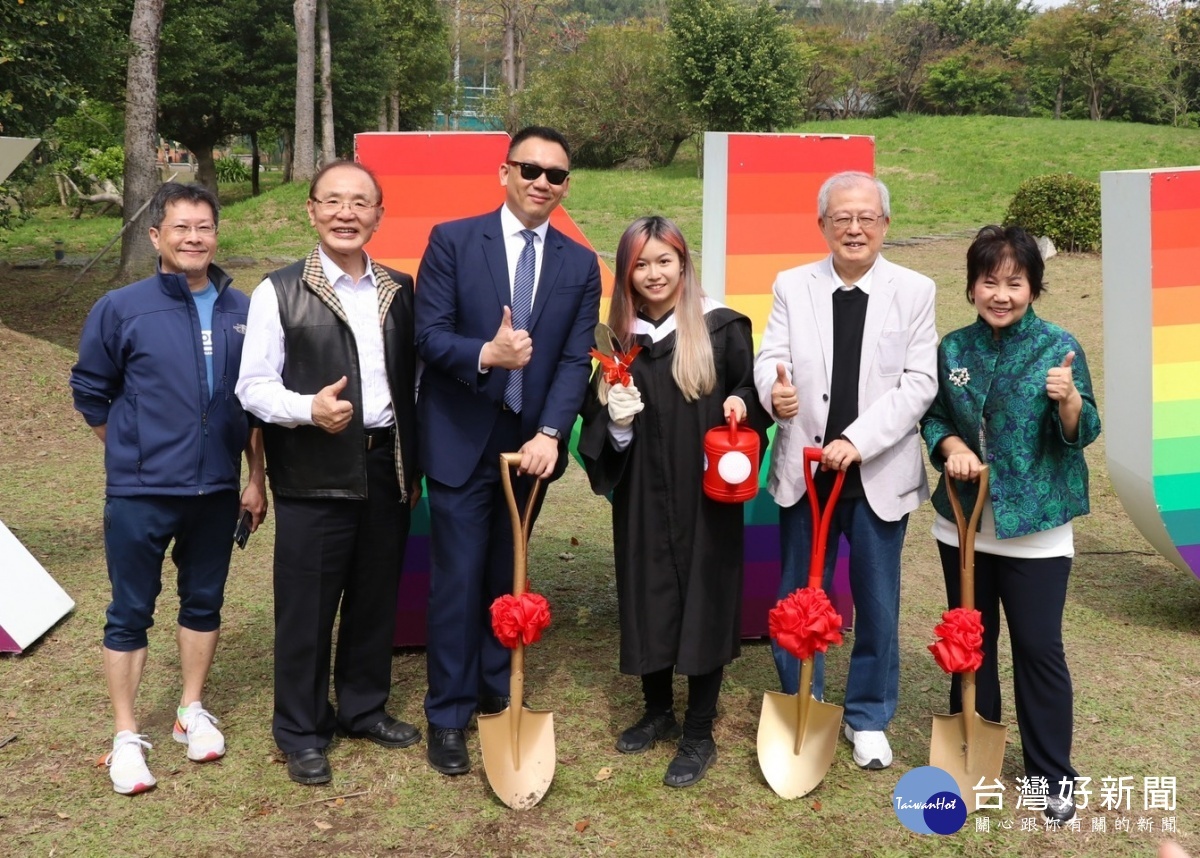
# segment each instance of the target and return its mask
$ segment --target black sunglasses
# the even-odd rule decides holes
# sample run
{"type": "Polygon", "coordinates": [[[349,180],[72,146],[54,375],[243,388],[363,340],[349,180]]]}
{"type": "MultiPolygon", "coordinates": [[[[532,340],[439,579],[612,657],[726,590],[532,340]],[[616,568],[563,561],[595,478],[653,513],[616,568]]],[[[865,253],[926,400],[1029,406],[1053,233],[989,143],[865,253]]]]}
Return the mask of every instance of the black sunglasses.
{"type": "Polygon", "coordinates": [[[518,167],[522,178],[527,181],[536,181],[544,172],[549,183],[556,186],[561,185],[566,181],[570,174],[569,170],[553,168],[545,168],[536,164],[507,160],[506,165],[518,167]]]}

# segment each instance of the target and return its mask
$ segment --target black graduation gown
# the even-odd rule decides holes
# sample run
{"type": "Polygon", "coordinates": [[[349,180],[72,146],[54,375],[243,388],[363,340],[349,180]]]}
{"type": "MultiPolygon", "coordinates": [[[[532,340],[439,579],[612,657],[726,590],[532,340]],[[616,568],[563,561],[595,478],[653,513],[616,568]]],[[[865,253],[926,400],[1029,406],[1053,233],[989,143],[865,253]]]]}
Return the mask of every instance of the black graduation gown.
{"type": "Polygon", "coordinates": [[[676,335],[673,330],[657,342],[643,333],[634,338],[642,347],[630,370],[645,406],[633,422],[634,438],[624,451],[616,451],[608,437],[608,410],[598,402],[596,372],[583,407],[583,426],[579,447],[594,492],[611,495],[620,628],[620,671],[639,676],[675,665],[682,675],[703,675],[729,663],[739,654],[743,569],[743,505],[713,502],[702,491],[705,432],[723,424],[722,404],[730,394],[740,396],[747,404],[749,424],[760,434],[760,448],[765,454],[768,417],[759,404],[753,381],[753,345],[749,318],[709,300],[707,316],[718,378],[712,393],[692,403],[685,400],[670,374],[676,335]]]}

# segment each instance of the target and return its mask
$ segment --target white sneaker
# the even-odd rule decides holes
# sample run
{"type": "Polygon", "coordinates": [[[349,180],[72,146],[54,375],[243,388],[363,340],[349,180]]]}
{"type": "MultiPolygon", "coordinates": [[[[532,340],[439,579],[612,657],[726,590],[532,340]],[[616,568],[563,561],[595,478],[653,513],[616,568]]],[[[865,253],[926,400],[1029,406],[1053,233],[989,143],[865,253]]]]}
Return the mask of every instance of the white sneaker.
{"type": "Polygon", "coordinates": [[[187,758],[196,762],[204,762],[218,759],[225,754],[225,744],[223,735],[216,727],[217,719],[204,709],[199,701],[190,704],[184,712],[177,717],[173,730],[173,737],[176,742],[188,744],[187,758]]]}
{"type": "Polygon", "coordinates": [[[885,733],[881,731],[856,731],[847,724],[844,728],[845,738],[854,745],[853,757],[856,764],[864,769],[877,770],[889,767],[894,759],[885,733]]]}
{"type": "Polygon", "coordinates": [[[112,751],[101,758],[100,762],[108,767],[114,790],[119,794],[132,795],[146,791],[155,786],[156,780],[147,767],[142,748],[149,749],[153,746],[142,735],[126,730],[118,733],[114,738],[112,751]]]}

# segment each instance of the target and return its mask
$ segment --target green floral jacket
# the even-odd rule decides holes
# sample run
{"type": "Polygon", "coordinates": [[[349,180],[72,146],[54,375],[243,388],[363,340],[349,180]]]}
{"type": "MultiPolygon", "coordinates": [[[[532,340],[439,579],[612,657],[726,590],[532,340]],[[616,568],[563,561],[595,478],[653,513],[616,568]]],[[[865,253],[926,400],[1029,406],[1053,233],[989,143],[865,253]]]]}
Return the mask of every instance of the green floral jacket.
{"type": "MultiPolygon", "coordinates": [[[[920,425],[934,467],[942,472],[945,459],[938,452],[938,444],[947,436],[958,435],[989,467],[989,487],[999,539],[1011,538],[1057,527],[1089,511],[1088,472],[1082,449],[1098,437],[1101,427],[1086,359],[1080,344],[1065,330],[1038,317],[1031,305],[1017,324],[1001,330],[999,340],[983,319],[945,336],[938,347],[938,394],[920,425]],[[1074,351],[1073,380],[1083,400],[1076,441],[1070,443],[1063,435],[1057,404],[1045,394],[1045,381],[1049,369],[1059,366],[1069,351],[1074,351]],[[986,455],[980,439],[985,426],[986,455]]],[[[932,498],[937,513],[954,521],[943,474],[932,498]]],[[[974,506],[976,486],[963,485],[963,510],[969,515],[974,506]]]]}

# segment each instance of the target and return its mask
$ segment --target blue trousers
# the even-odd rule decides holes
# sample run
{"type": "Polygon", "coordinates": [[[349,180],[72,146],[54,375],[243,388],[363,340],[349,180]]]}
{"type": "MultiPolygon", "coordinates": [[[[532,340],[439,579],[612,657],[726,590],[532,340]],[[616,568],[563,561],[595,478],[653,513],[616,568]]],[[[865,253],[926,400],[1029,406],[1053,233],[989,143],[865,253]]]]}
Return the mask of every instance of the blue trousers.
{"type": "MultiPolygon", "coordinates": [[[[433,728],[465,728],[481,697],[509,695],[511,652],[498,642],[491,628],[490,607],[496,596],[512,592],[513,548],[511,521],[500,477],[499,454],[517,451],[522,444],[519,416],[505,410],[500,414],[488,444],[474,472],[462,486],[451,487],[427,477],[431,535],[431,574],[427,624],[427,661],[428,691],[425,702],[426,717],[433,728]]],[[[534,479],[514,477],[514,493],[522,513],[534,479]]],[[[535,521],[541,501],[532,513],[535,521]]]]}
{"type": "MultiPolygon", "coordinates": [[[[895,712],[899,693],[899,656],[898,623],[900,596],[900,562],[908,515],[895,522],[884,521],[874,514],[865,498],[842,499],[835,510],[829,533],[823,575],[823,586],[828,592],[833,580],[839,535],[844,534],[850,544],[850,583],[855,610],[854,637],[844,702],[846,723],[855,731],[880,731],[886,729],[895,712]]],[[[807,586],[814,526],[807,496],[792,506],[780,509],[782,576],[779,595],[782,599],[795,590],[807,586]]],[[[800,661],[772,642],[773,653],[784,693],[798,692],[800,661]]],[[[813,695],[823,700],[824,676],[824,655],[814,656],[813,695]]]]}
{"type": "Polygon", "coordinates": [[[107,609],[103,643],[107,649],[119,652],[135,651],[147,647],[147,630],[153,625],[156,600],[162,588],[162,567],[168,545],[174,540],[171,558],[178,570],[177,583],[179,599],[178,626],[198,632],[212,632],[220,627],[221,613],[239,507],[238,492],[230,490],[203,496],[111,496],[106,499],[104,514],[104,538],[108,572],[112,588],[112,600],[107,609]]]}

